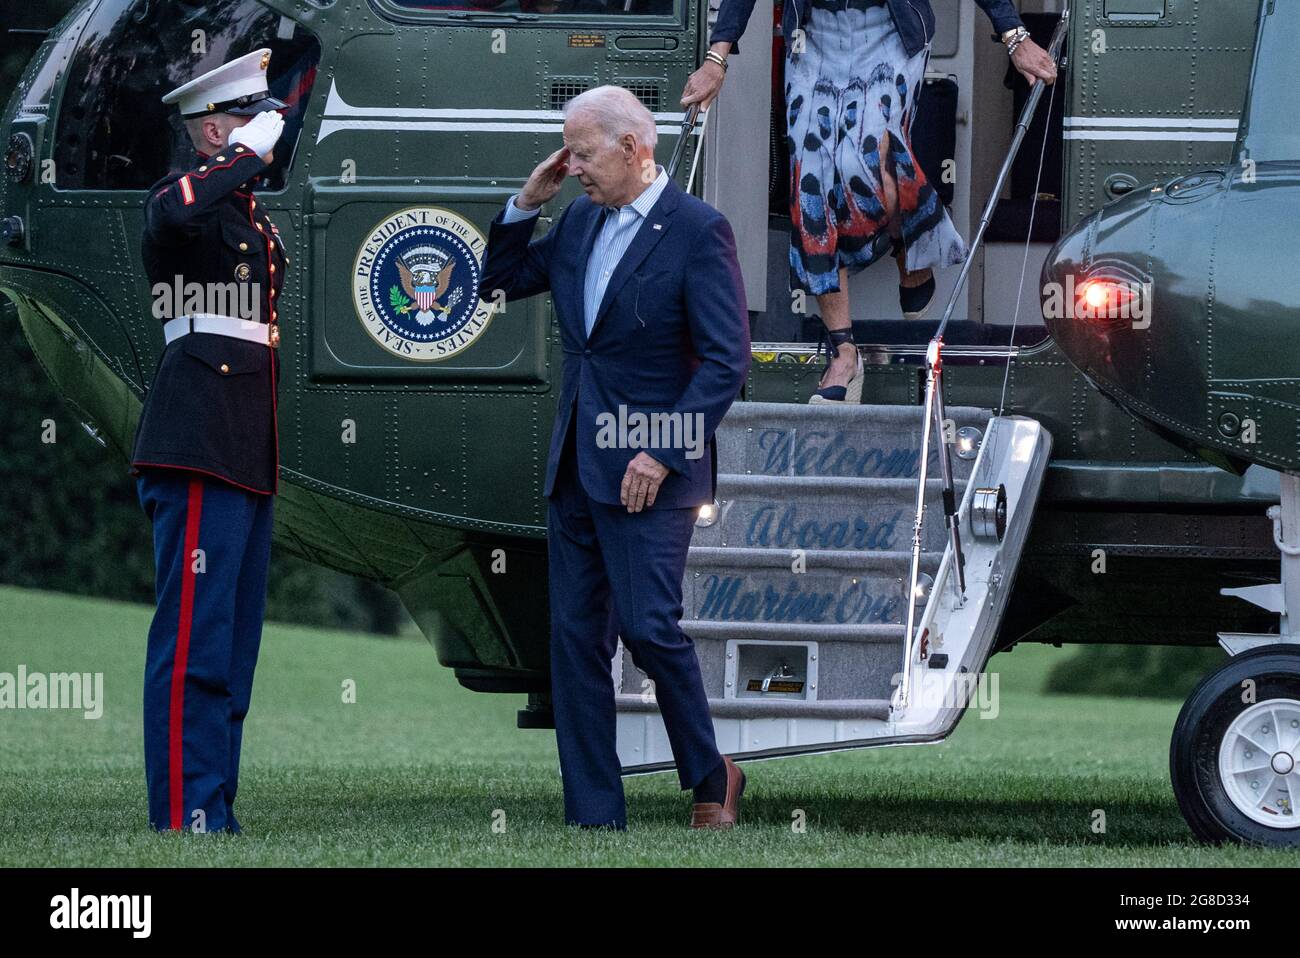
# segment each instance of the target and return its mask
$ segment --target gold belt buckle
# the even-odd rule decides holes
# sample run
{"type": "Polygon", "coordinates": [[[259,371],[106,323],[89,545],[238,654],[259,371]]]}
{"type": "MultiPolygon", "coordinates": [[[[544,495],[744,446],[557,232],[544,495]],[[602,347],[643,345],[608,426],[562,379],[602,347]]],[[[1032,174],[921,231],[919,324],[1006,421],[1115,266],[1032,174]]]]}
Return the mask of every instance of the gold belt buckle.
{"type": "Polygon", "coordinates": [[[269,345],[273,348],[278,348],[280,343],[280,332],[276,323],[271,323],[269,326],[269,332],[268,337],[269,345]]]}

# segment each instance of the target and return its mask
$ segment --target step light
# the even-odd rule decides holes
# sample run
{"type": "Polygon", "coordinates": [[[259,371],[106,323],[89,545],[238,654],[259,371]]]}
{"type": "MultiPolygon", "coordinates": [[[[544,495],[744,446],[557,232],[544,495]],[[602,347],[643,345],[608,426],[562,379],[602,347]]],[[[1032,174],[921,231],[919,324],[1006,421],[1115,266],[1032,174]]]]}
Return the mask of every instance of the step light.
{"type": "Polygon", "coordinates": [[[715,499],[712,503],[702,505],[699,510],[695,524],[696,528],[707,528],[716,523],[721,511],[719,502],[715,499]]]}
{"type": "Polygon", "coordinates": [[[965,426],[956,431],[954,444],[957,457],[964,460],[973,460],[977,455],[982,437],[982,433],[979,428],[972,426],[965,426]]]}
{"type": "MultiPolygon", "coordinates": [[[[933,585],[933,577],[923,572],[919,572],[917,580],[916,588],[913,594],[914,604],[923,605],[928,601],[933,585]]],[[[903,586],[903,592],[907,593],[907,583],[905,582],[903,586]]]]}

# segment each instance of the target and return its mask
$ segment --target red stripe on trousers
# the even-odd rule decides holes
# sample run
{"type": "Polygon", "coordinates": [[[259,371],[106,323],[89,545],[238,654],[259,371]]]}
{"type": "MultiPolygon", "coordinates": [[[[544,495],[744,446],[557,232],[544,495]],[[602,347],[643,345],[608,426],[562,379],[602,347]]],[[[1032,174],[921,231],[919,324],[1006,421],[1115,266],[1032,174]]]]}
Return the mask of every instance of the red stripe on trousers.
{"type": "Polygon", "coordinates": [[[184,687],[192,622],[195,588],[194,553],[198,546],[203,494],[203,481],[197,478],[191,480],[189,485],[180,609],[171,686],[169,731],[169,791],[172,829],[182,829],[184,816],[183,799],[183,717],[184,687]]]}

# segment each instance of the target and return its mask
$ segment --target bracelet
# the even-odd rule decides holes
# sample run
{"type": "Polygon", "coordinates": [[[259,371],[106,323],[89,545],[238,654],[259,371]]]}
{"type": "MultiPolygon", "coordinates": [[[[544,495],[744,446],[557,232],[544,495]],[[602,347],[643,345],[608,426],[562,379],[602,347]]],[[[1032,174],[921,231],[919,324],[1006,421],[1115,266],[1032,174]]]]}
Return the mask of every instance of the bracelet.
{"type": "Polygon", "coordinates": [[[704,59],[713,62],[722,67],[725,73],[728,69],[726,57],[712,50],[708,50],[704,55],[704,59]]]}
{"type": "Polygon", "coordinates": [[[1009,56],[1013,54],[1020,44],[1030,36],[1029,31],[1023,26],[1019,26],[1002,35],[1000,39],[1007,47],[1007,51],[1009,56]]]}

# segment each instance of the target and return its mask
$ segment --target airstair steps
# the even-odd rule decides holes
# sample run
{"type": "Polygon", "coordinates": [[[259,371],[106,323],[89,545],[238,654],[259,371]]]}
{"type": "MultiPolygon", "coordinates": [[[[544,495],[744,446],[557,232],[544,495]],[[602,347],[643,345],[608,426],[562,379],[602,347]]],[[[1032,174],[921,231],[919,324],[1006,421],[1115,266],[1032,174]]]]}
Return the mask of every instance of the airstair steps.
{"type": "MultiPolygon", "coordinates": [[[[717,510],[712,522],[697,524],[683,581],[683,630],[695,644],[711,712],[715,719],[823,719],[838,722],[888,718],[892,691],[902,665],[916,490],[924,422],[922,406],[814,405],[736,402],[715,434],[718,457],[717,510]]],[[[920,571],[935,576],[946,544],[936,439],[932,437],[920,571]]],[[[656,708],[652,682],[636,666],[631,650],[622,649],[615,707],[621,714],[650,716],[656,708]]],[[[990,410],[949,406],[946,416],[954,428],[987,429],[990,410]]],[[[951,458],[959,498],[973,469],[971,458],[951,458]]]]}

